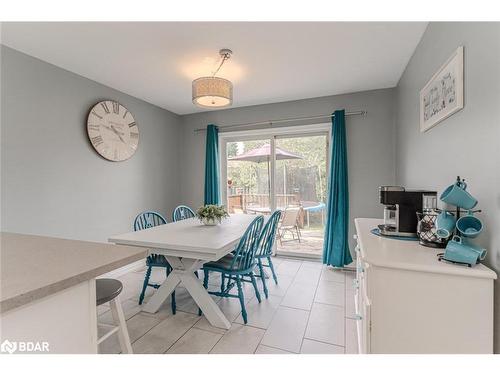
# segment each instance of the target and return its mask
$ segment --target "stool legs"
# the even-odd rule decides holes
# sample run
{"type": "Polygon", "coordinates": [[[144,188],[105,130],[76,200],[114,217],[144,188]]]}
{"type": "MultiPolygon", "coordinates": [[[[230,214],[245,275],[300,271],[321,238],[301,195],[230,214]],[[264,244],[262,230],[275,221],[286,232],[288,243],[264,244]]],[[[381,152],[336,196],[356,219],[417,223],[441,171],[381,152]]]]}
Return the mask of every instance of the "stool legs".
{"type": "Polygon", "coordinates": [[[120,300],[118,295],[116,298],[110,301],[110,307],[114,322],[118,327],[118,332],[117,330],[120,345],[122,353],[127,354],[134,354],[132,349],[128,332],[124,315],[120,300]]]}

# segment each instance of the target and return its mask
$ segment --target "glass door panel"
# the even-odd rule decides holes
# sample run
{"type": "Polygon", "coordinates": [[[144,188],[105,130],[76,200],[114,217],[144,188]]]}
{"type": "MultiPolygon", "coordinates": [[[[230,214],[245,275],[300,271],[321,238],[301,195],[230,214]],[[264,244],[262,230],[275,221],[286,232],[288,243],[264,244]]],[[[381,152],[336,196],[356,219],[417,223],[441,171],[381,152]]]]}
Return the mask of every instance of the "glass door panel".
{"type": "Polygon", "coordinates": [[[284,218],[280,232],[281,235],[277,242],[277,249],[278,253],[316,257],[321,256],[323,244],[324,225],[326,206],[327,172],[327,134],[287,137],[276,137],[275,142],[276,161],[275,182],[275,200],[277,208],[284,211],[284,218]]]}
{"type": "Polygon", "coordinates": [[[283,214],[276,243],[276,252],[279,254],[318,258],[322,253],[326,207],[328,155],[328,134],[326,131],[289,136],[274,134],[257,139],[258,135],[252,138],[233,138],[224,142],[223,148],[226,152],[224,165],[226,177],[222,184],[225,188],[226,205],[230,214],[240,213],[268,215],[276,209],[283,210],[283,214]]]}
{"type": "Polygon", "coordinates": [[[270,139],[262,139],[260,140],[246,140],[230,142],[226,142],[227,164],[227,179],[226,183],[227,195],[227,205],[229,213],[270,214],[272,206],[271,197],[271,143],[270,139]]]}

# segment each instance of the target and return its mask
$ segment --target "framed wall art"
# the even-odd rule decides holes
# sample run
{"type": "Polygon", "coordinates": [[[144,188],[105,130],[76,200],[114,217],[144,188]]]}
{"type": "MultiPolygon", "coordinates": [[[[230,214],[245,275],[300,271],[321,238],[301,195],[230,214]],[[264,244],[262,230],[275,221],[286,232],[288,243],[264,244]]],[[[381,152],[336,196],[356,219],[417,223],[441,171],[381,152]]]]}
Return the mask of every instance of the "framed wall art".
{"type": "Polygon", "coordinates": [[[432,128],[440,122],[463,108],[464,104],[464,75],[463,52],[463,45],[456,50],[434,75],[420,92],[420,131],[424,132],[432,128]]]}

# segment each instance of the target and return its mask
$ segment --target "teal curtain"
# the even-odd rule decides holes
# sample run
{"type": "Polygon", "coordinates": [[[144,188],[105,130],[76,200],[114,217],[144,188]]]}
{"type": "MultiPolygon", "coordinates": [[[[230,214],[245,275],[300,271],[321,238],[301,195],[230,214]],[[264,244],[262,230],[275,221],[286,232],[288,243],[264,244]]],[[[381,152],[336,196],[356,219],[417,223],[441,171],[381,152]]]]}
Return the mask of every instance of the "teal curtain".
{"type": "Polygon", "coordinates": [[[336,110],[332,116],[332,133],[331,160],[329,174],[329,183],[327,201],[327,215],[323,251],[323,263],[337,267],[342,267],[352,262],[352,259],[349,248],[348,230],[349,222],[349,203],[347,159],[346,133],[345,124],[345,110],[336,110]]]}
{"type": "Polygon", "coordinates": [[[206,137],[206,148],[205,171],[205,180],[204,201],[205,205],[210,204],[220,204],[220,192],[219,163],[218,136],[218,128],[214,125],[211,124],[207,126],[206,137]]]}

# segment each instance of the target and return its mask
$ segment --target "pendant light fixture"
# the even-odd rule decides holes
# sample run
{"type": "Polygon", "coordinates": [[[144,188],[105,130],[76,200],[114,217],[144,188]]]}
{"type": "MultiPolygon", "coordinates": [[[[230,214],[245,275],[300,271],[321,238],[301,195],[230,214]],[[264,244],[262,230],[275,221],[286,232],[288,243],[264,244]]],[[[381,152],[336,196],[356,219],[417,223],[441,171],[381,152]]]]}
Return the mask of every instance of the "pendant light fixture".
{"type": "Polygon", "coordinates": [[[231,57],[232,51],[228,49],[221,49],[219,52],[221,59],[221,61],[217,69],[213,72],[212,76],[197,78],[192,83],[192,102],[199,107],[208,108],[226,107],[232,105],[233,95],[233,86],[231,81],[215,76],[219,71],[225,62],[227,60],[231,57]]]}

